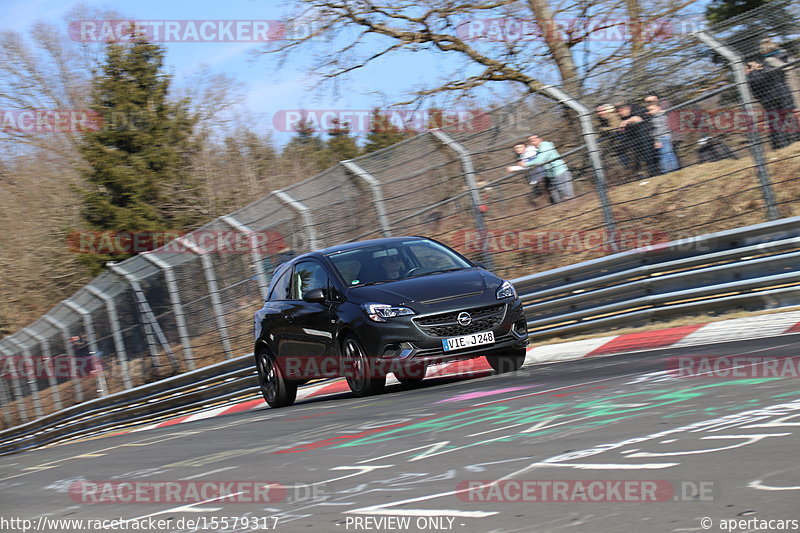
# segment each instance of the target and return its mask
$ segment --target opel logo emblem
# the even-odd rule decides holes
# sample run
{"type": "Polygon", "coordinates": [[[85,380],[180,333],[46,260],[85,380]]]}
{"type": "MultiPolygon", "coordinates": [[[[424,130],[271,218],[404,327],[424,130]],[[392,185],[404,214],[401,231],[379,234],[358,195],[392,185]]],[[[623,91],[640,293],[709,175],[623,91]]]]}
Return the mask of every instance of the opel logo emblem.
{"type": "Polygon", "coordinates": [[[458,315],[457,319],[458,323],[462,326],[467,326],[471,324],[472,320],[472,318],[470,314],[466,312],[462,312],[458,315]]]}

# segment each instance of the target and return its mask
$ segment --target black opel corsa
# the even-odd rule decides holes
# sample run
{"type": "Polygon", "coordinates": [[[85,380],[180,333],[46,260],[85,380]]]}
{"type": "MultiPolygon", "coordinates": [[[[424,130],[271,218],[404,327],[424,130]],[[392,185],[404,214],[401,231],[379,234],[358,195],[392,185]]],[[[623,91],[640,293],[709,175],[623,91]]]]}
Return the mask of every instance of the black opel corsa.
{"type": "Polygon", "coordinates": [[[315,378],[345,376],[353,394],[364,396],[380,392],[390,371],[402,383],[414,383],[423,380],[428,364],[485,356],[497,373],[518,370],[524,362],[528,336],[521,303],[512,284],[494,275],[437,241],[422,237],[396,237],[349,243],[301,255],[279,266],[274,273],[265,304],[255,315],[255,358],[261,391],[270,407],[289,406],[295,401],[298,385],[315,378]]]}

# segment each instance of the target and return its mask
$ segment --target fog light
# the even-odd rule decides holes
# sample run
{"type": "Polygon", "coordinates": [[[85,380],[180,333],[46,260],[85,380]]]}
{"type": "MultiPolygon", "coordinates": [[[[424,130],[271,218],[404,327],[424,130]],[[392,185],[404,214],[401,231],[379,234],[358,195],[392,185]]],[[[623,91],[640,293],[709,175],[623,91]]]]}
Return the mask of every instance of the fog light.
{"type": "Polygon", "coordinates": [[[390,344],[385,347],[383,354],[383,357],[395,357],[400,354],[401,348],[399,344],[390,344]]]}

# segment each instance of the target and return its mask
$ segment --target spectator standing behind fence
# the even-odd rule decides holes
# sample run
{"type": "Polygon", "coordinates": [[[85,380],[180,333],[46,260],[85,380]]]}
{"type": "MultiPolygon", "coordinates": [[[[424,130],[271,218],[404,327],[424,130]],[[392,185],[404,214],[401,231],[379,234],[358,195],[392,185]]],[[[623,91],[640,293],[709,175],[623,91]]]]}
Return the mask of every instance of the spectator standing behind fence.
{"type": "Polygon", "coordinates": [[[669,128],[666,114],[658,103],[650,103],[647,107],[647,112],[651,119],[653,129],[654,147],[658,155],[661,173],[665,174],[679,169],[679,163],[674,151],[672,140],[672,136],[669,128]]]}
{"type": "Polygon", "coordinates": [[[538,150],[531,144],[520,143],[513,146],[517,161],[517,165],[507,168],[510,170],[519,171],[528,169],[527,179],[532,188],[529,198],[529,202],[534,205],[537,196],[546,192],[550,204],[555,203],[542,167],[536,166],[529,168],[525,166],[525,162],[536,157],[538,150]]]}
{"type": "MultiPolygon", "coordinates": [[[[537,186],[537,184],[543,184],[549,188],[549,184],[547,184],[547,178],[544,171],[541,166],[535,165],[529,168],[529,178],[531,186],[537,186]]],[[[527,140],[522,160],[525,162],[532,160],[537,156],[539,151],[532,141],[534,136],[530,136],[527,140]]]]}
{"type": "Polygon", "coordinates": [[[620,122],[619,128],[623,135],[623,143],[631,157],[637,173],[641,173],[643,165],[647,172],[647,176],[651,177],[659,174],[657,157],[652,132],[652,124],[647,120],[648,116],[643,108],[626,103],[622,103],[616,106],[620,122]]]}
{"type": "Polygon", "coordinates": [[[775,149],[780,149],[794,142],[798,137],[798,126],[794,115],[792,95],[785,81],[785,73],[779,68],[775,68],[752,60],[747,66],[746,71],[747,79],[754,95],[760,102],[765,112],[771,147],[775,149]]]}
{"type": "Polygon", "coordinates": [[[646,107],[652,104],[657,104],[663,109],[669,109],[672,105],[670,101],[661,98],[655,94],[650,94],[643,99],[646,107]]]}
{"type": "Polygon", "coordinates": [[[783,70],[785,78],[785,82],[790,90],[793,102],[793,108],[796,119],[800,113],[800,75],[798,72],[798,65],[795,58],[791,57],[786,51],[782,49],[770,38],[765,38],[760,41],[759,49],[762,55],[763,63],[773,68],[778,68],[783,70]]]}
{"type": "MultiPolygon", "coordinates": [[[[537,154],[534,158],[521,162],[523,167],[541,166],[544,172],[545,178],[548,180],[553,202],[558,203],[575,197],[574,193],[571,173],[552,142],[542,140],[539,136],[533,135],[529,137],[529,143],[533,145],[537,150],[537,154]]],[[[507,171],[516,171],[518,167],[508,167],[507,171]]]]}
{"type": "Polygon", "coordinates": [[[627,152],[622,133],[619,129],[620,120],[616,112],[616,108],[610,104],[601,104],[596,108],[600,129],[600,140],[604,145],[605,150],[616,155],[621,165],[625,168],[631,168],[631,159],[627,152]]]}
{"type": "MultiPolygon", "coordinates": [[[[524,162],[536,156],[536,152],[535,148],[531,151],[529,146],[524,143],[519,143],[514,145],[514,151],[517,159],[519,170],[524,169],[524,162]]],[[[534,173],[534,169],[529,169],[528,174],[527,174],[530,186],[535,186],[538,182],[538,180],[534,173]]]]}
{"type": "MultiPolygon", "coordinates": [[[[680,128],[672,130],[668,119],[666,120],[667,126],[672,146],[672,151],[675,156],[678,169],[682,167],[680,158],[678,154],[679,148],[687,139],[687,133],[680,128]]],[[[645,105],[646,109],[649,105],[654,104],[658,105],[663,112],[668,116],[671,108],[672,104],[669,100],[662,98],[655,94],[650,94],[644,98],[645,105]]]]}

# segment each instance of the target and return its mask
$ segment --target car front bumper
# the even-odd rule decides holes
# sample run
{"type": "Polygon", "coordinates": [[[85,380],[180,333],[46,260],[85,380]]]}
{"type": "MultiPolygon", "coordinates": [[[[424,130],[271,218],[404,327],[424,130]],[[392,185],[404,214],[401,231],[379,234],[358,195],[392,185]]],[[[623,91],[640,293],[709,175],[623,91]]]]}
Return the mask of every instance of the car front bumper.
{"type": "Polygon", "coordinates": [[[434,364],[450,361],[467,359],[504,352],[524,350],[528,344],[528,336],[526,322],[520,300],[506,302],[501,322],[485,331],[493,331],[495,343],[450,351],[444,351],[442,341],[450,336],[438,336],[428,334],[414,322],[414,319],[426,318],[426,316],[407,317],[388,323],[372,325],[360,336],[365,342],[365,347],[369,355],[389,363],[416,364],[434,364]]]}

